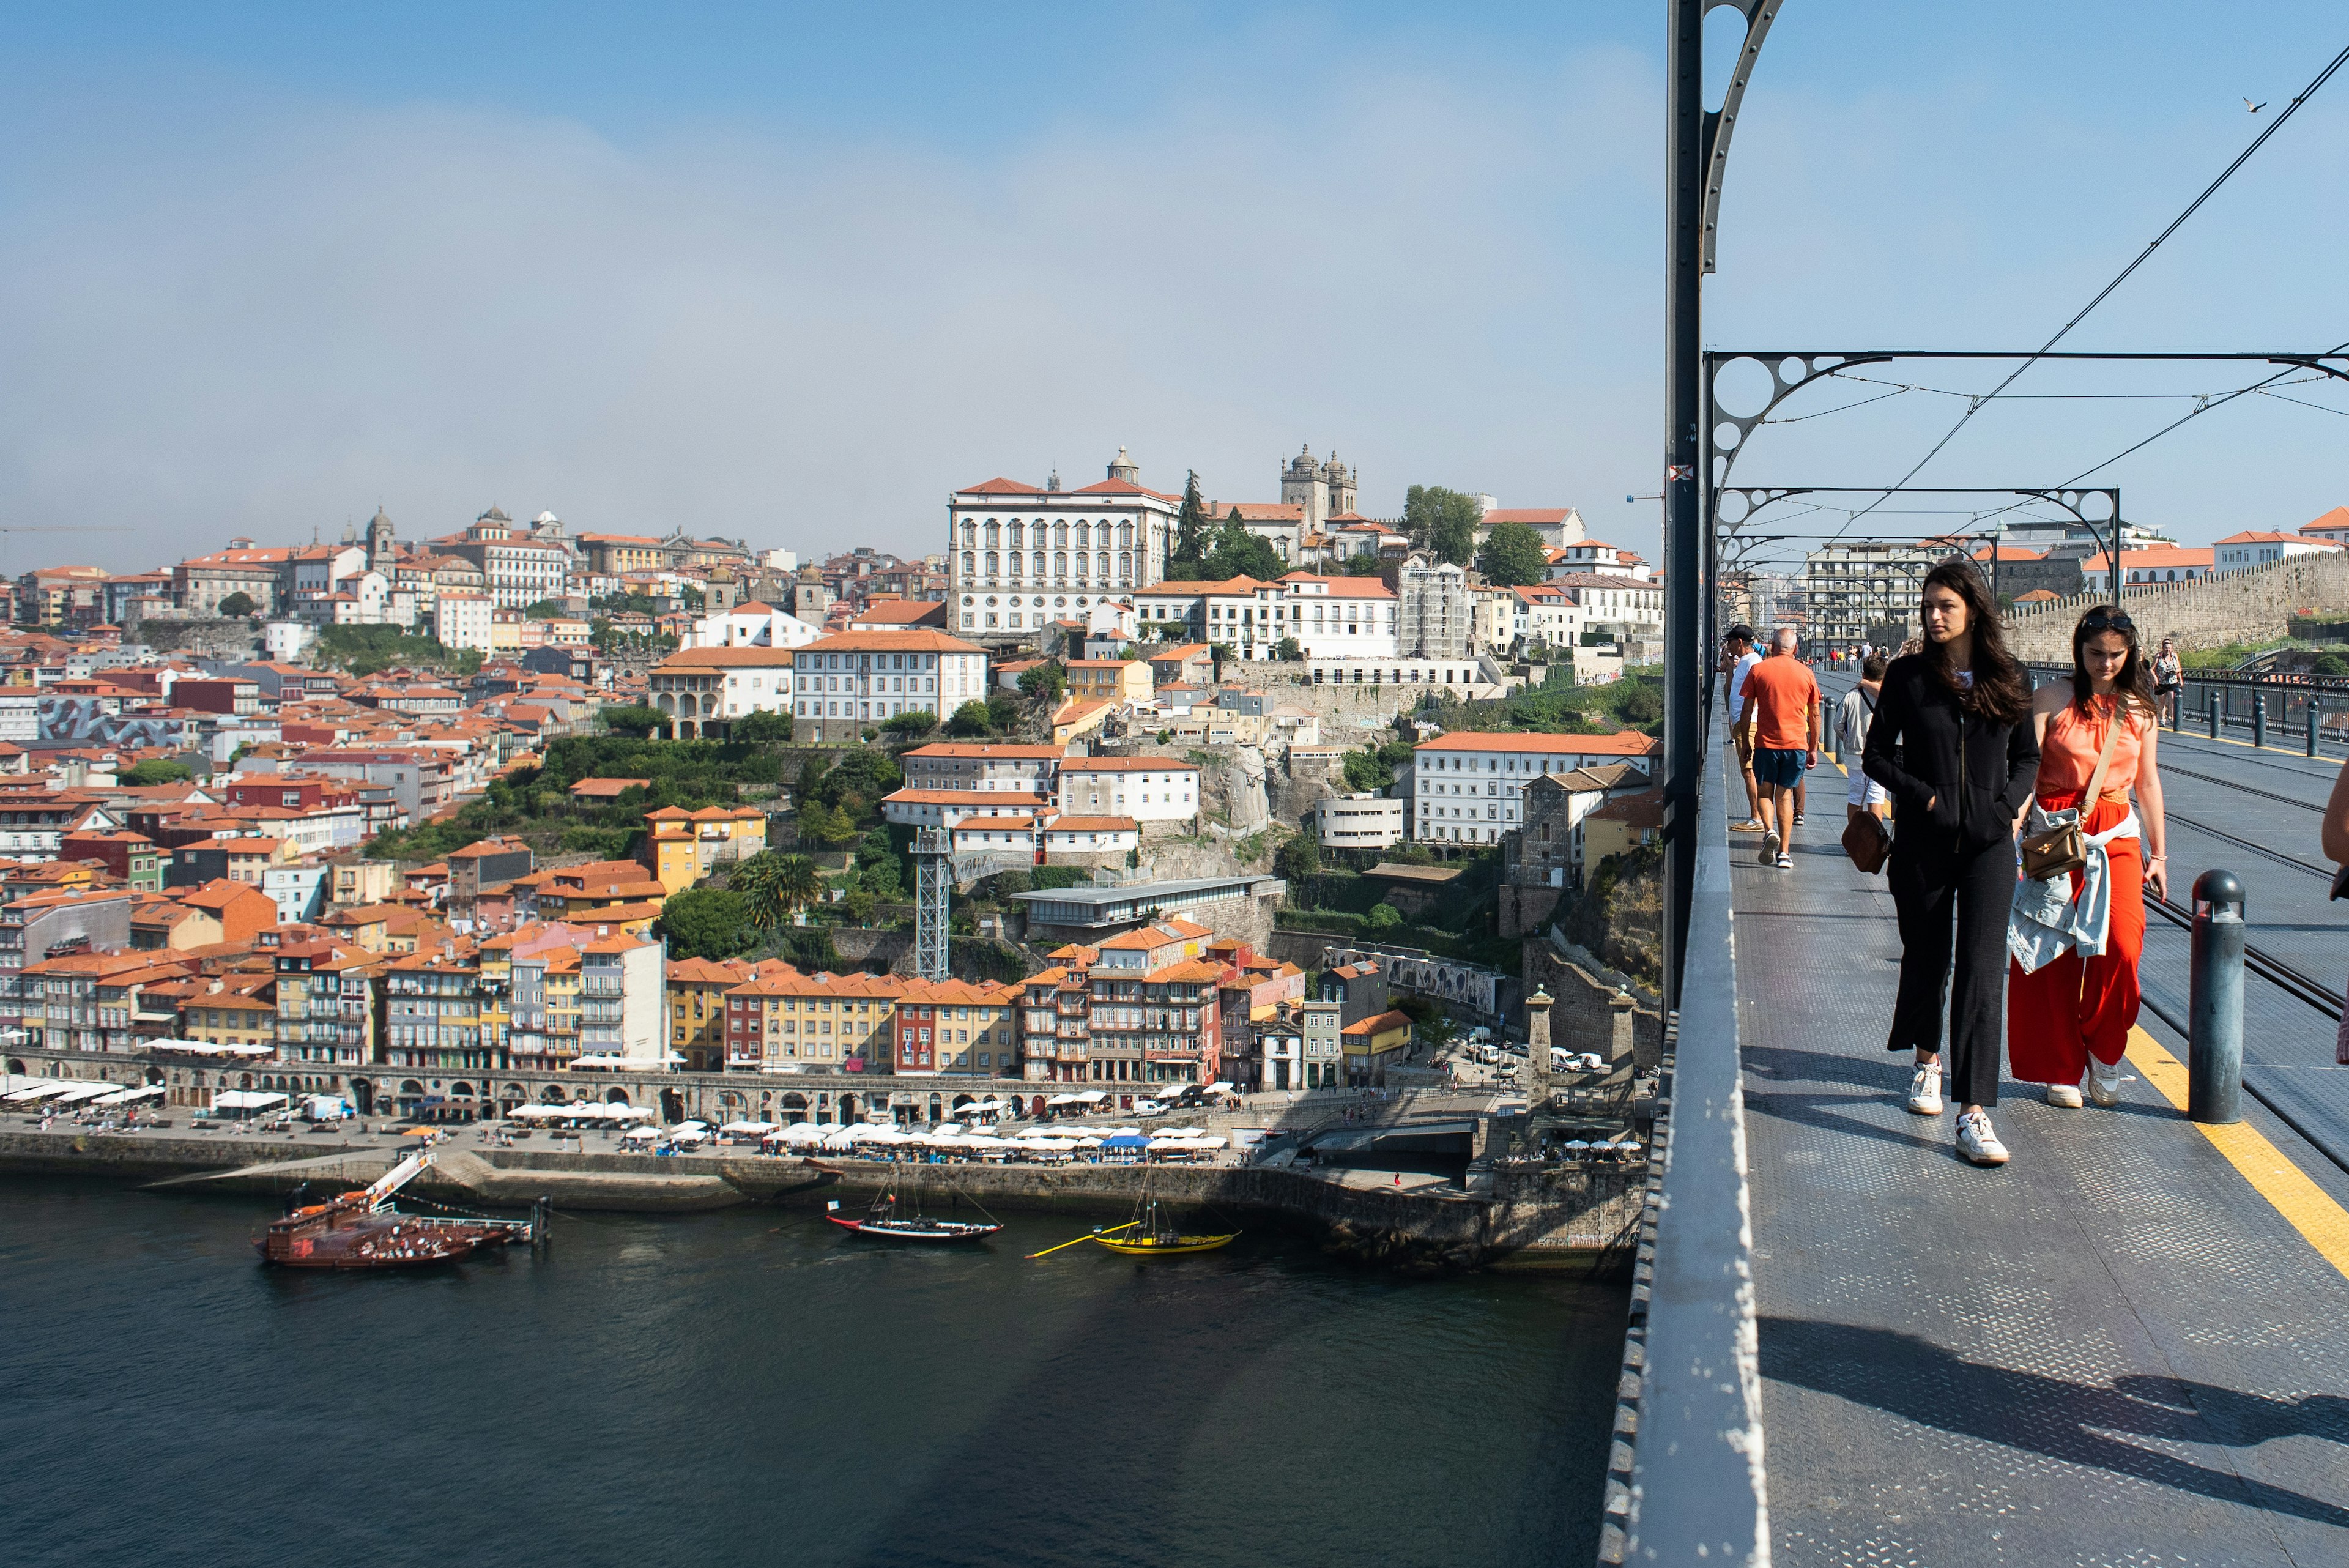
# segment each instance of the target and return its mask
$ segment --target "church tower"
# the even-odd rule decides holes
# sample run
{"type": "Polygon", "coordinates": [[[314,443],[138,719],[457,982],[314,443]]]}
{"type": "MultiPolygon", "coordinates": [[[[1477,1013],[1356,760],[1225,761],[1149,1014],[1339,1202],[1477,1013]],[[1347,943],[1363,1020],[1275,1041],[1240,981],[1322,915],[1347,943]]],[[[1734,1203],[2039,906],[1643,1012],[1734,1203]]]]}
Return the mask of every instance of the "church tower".
{"type": "Polygon", "coordinates": [[[394,524],[380,506],[367,528],[367,560],[368,569],[388,575],[397,554],[394,524]]]}
{"type": "Polygon", "coordinates": [[[1107,477],[1112,480],[1138,484],[1139,467],[1130,460],[1126,449],[1121,445],[1116,459],[1107,466],[1107,477]]]}
{"type": "Polygon", "coordinates": [[[1330,490],[1323,467],[1313,461],[1309,445],[1282,470],[1280,499],[1282,505],[1299,505],[1304,533],[1319,533],[1331,514],[1330,490]]]}
{"type": "Polygon", "coordinates": [[[1356,471],[1339,462],[1333,451],[1320,471],[1327,492],[1330,516],[1352,514],[1357,511],[1356,471]]]}

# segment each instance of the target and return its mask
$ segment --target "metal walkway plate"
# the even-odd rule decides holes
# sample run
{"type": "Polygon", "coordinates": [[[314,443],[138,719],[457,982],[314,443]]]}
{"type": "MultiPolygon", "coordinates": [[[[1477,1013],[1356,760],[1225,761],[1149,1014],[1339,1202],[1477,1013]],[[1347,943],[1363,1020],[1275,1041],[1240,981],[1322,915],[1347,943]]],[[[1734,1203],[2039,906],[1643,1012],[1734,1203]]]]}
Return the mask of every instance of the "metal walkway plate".
{"type": "MultiPolygon", "coordinates": [[[[2117,1110],[2059,1110],[2010,1080],[1993,1119],[2014,1158],[2007,1168],[1978,1170],[1954,1155],[1954,1111],[1929,1120],[1903,1108],[1909,1063],[1883,1050],[1899,948],[1883,878],[1860,877],[1837,849],[1841,801],[1822,789],[1823,808],[1797,836],[1792,873],[1755,867],[1756,836],[1733,836],[1735,919],[1774,1562],[1785,1565],[2311,1564],[2349,1563],[2349,1285],[2202,1137],[2145,1084],[2132,1080],[2117,1110]]],[[[2182,1056],[2184,1047],[2148,1014],[2141,1023],[2182,1056]]]]}

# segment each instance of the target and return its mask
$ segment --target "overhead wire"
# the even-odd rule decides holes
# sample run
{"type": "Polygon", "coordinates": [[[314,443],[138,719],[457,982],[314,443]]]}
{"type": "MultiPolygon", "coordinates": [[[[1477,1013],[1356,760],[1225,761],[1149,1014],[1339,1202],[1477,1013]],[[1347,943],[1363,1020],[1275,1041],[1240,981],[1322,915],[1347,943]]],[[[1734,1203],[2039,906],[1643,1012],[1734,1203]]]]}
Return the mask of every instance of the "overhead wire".
{"type": "MultiPolygon", "coordinates": [[[[1909,483],[1947,446],[1978,413],[2050,351],[2141,266],[2285,124],[2349,59],[2349,47],[2344,47],[2175,219],[2041,347],[1990,392],[1972,400],[1956,422],[1910,470],[1885,492],[1885,498],[1909,483]]],[[[1856,522],[1874,508],[1862,508],[1850,521],[1856,522]]],[[[2190,419],[2213,405],[2198,405],[2190,419]]]]}

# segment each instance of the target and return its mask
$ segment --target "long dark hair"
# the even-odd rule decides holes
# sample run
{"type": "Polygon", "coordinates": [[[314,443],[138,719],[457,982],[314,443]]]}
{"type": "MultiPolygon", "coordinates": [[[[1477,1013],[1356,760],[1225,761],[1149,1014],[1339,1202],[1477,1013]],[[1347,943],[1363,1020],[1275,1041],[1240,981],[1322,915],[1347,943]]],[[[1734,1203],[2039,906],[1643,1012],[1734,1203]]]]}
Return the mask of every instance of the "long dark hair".
{"type": "Polygon", "coordinates": [[[2089,638],[2109,632],[2123,636],[2127,647],[2127,658],[2115,678],[2115,694],[2120,704],[2150,712],[2155,711],[2155,684],[2149,662],[2145,659],[2134,621],[2115,605],[2094,606],[2083,615],[2073,634],[2073,702],[2084,719],[2093,717],[2093,682],[2085,662],[2085,647],[2089,638]]]}
{"type": "Polygon", "coordinates": [[[1962,706],[1997,723],[2020,723],[2030,711],[2030,688],[2022,667],[2006,649],[1997,612],[1980,572],[1964,557],[1951,557],[1929,572],[1920,587],[1920,595],[1937,586],[1954,591],[1966,604],[1971,645],[1971,689],[1960,681],[1950,655],[1951,642],[1929,643],[1926,656],[1935,660],[1940,679],[1962,706]]]}

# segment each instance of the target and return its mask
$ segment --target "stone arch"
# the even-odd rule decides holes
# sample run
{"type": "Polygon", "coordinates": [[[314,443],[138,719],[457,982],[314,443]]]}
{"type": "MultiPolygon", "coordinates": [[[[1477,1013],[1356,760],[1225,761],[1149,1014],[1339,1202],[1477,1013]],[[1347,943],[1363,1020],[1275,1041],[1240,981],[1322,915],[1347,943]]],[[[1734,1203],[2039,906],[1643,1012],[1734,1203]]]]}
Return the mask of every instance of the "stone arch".
{"type": "Polygon", "coordinates": [[[355,1106],[358,1114],[363,1116],[374,1115],[374,1086],[368,1079],[354,1079],[351,1087],[355,1106]]]}
{"type": "Polygon", "coordinates": [[[631,1104],[628,1095],[624,1089],[614,1085],[605,1091],[605,1099],[610,1103],[626,1106],[631,1104]]]}
{"type": "Polygon", "coordinates": [[[250,1091],[254,1088],[254,1079],[252,1074],[240,1075],[238,1085],[240,1089],[250,1091]]]}
{"type": "Polygon", "coordinates": [[[942,1096],[938,1094],[933,1092],[928,1098],[928,1119],[933,1125],[941,1122],[945,1119],[945,1107],[942,1096]]]}
{"type": "Polygon", "coordinates": [[[675,1123],[685,1119],[684,1108],[682,1096],[677,1089],[666,1088],[659,1091],[659,1107],[662,1120],[666,1123],[675,1123]]]}
{"type": "Polygon", "coordinates": [[[857,1119],[859,1115],[857,1097],[853,1094],[843,1093],[839,1097],[835,1119],[843,1124],[849,1124],[857,1119]]]}
{"type": "Polygon", "coordinates": [[[16,1075],[27,1075],[24,1060],[12,1058],[6,1062],[5,1072],[16,1075]]]}
{"type": "Polygon", "coordinates": [[[541,1096],[542,1104],[559,1105],[565,1103],[567,1098],[566,1092],[561,1085],[548,1084],[543,1087],[541,1096]]]}

